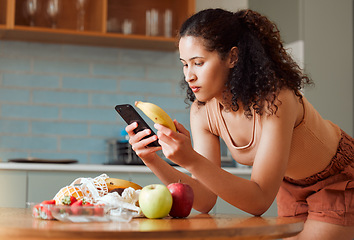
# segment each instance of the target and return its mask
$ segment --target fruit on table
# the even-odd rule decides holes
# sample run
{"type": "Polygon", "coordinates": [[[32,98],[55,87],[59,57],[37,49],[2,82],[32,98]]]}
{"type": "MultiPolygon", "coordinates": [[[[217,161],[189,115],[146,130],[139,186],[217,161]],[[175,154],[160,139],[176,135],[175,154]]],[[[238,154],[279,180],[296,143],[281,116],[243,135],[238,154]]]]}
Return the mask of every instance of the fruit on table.
{"type": "Polygon", "coordinates": [[[82,208],[81,208],[83,204],[84,200],[82,199],[81,199],[77,201],[71,205],[71,211],[74,215],[78,215],[81,214],[82,210],[82,208]]]}
{"type": "Polygon", "coordinates": [[[50,210],[50,206],[55,205],[56,201],[53,199],[51,200],[45,200],[38,204],[33,207],[32,212],[33,217],[38,218],[45,219],[49,220],[54,219],[52,215],[50,210]]]}
{"type": "Polygon", "coordinates": [[[173,202],[171,210],[169,213],[170,216],[176,218],[183,218],[188,217],[190,213],[193,205],[194,198],[194,194],[193,190],[188,184],[184,184],[184,183],[179,182],[177,183],[172,183],[167,186],[167,187],[171,193],[173,200],[173,202]]]}
{"type": "Polygon", "coordinates": [[[126,188],[116,188],[110,191],[109,192],[109,193],[116,192],[121,196],[125,189],[126,188]]]}
{"type": "Polygon", "coordinates": [[[144,187],[141,191],[139,195],[139,203],[142,213],[148,218],[163,218],[168,216],[172,206],[172,196],[169,190],[165,185],[161,184],[152,184],[144,187]]]}
{"type": "Polygon", "coordinates": [[[139,101],[135,101],[135,106],[137,107],[148,117],[155,123],[157,123],[169,128],[174,131],[176,132],[176,129],[175,125],[173,121],[170,117],[163,109],[156,105],[152,103],[139,101]]]}
{"type": "Polygon", "coordinates": [[[139,193],[142,188],[140,185],[126,180],[114,178],[109,178],[106,174],[102,174],[94,179],[90,178],[79,178],[74,180],[71,184],[60,189],[53,199],[44,201],[40,204],[34,206],[30,204],[33,209],[33,216],[37,218],[46,219],[52,219],[56,218],[60,220],[71,215],[85,216],[92,220],[92,216],[96,216],[104,217],[109,212],[107,212],[113,205],[115,206],[127,208],[135,204],[133,210],[136,210],[139,215],[141,210],[138,206],[138,199],[139,193]],[[119,196],[118,203],[112,205],[111,202],[103,202],[99,200],[108,195],[108,193],[114,190],[116,191],[122,196],[119,196]]]}
{"type": "Polygon", "coordinates": [[[77,201],[77,199],[73,196],[66,195],[66,197],[65,195],[63,199],[62,197],[61,203],[64,205],[71,205],[77,201]]]}
{"type": "Polygon", "coordinates": [[[96,216],[100,216],[100,217],[104,216],[105,212],[104,213],[105,208],[104,210],[104,205],[93,205],[95,206],[94,211],[94,215],[96,216]]]}
{"type": "Polygon", "coordinates": [[[125,189],[126,188],[131,187],[136,190],[142,189],[143,188],[139,185],[130,181],[121,179],[113,178],[107,178],[106,180],[105,178],[106,185],[107,183],[108,191],[110,192],[115,189],[121,188],[125,189]]]}
{"type": "Polygon", "coordinates": [[[52,205],[56,204],[56,201],[53,199],[49,200],[45,200],[40,203],[43,205],[52,205]]]}
{"type": "Polygon", "coordinates": [[[82,199],[75,202],[71,205],[71,213],[74,215],[93,215],[94,211],[94,208],[91,208],[95,206],[89,202],[85,201],[85,199],[82,199]]]}
{"type": "Polygon", "coordinates": [[[54,199],[56,202],[56,204],[62,204],[62,199],[66,196],[72,196],[76,198],[78,200],[83,199],[85,195],[84,194],[81,188],[76,186],[67,186],[60,189],[60,191],[55,195],[54,199]]]}

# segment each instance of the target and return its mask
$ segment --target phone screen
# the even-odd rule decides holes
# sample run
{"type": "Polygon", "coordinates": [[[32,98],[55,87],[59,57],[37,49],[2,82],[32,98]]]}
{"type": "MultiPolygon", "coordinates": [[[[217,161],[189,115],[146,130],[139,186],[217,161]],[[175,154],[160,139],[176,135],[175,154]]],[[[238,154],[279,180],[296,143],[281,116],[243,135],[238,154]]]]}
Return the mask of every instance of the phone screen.
{"type": "MultiPolygon", "coordinates": [[[[133,131],[136,133],[145,129],[150,129],[151,133],[147,136],[143,138],[147,138],[156,134],[154,132],[134,108],[132,105],[128,104],[123,104],[121,105],[117,105],[115,108],[116,112],[117,111],[127,124],[132,124],[130,123],[136,122],[138,123],[138,127],[133,131]]],[[[157,140],[148,145],[148,146],[153,147],[160,146],[160,145],[157,140]]]]}

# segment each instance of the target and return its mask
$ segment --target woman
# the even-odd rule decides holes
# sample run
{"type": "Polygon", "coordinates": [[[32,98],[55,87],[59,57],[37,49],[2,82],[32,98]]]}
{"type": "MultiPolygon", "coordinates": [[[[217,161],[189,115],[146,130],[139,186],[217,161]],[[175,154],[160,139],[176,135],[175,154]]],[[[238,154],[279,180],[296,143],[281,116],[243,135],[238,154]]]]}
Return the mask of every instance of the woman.
{"type": "Polygon", "coordinates": [[[297,237],[301,239],[352,239],[354,235],[353,139],[332,122],[323,119],[300,92],[302,87],[311,81],[285,51],[276,25],[260,14],[250,10],[245,10],[234,13],[218,9],[209,9],[200,12],[189,18],[180,29],[179,44],[180,57],[187,86],[187,98],[192,102],[190,117],[194,148],[188,132],[179,122],[175,121],[178,133],[155,123],[158,136],[142,139],[150,132],[147,130],[134,134],[137,122],[126,127],[133,148],[146,165],[166,184],[180,180],[191,185],[195,193],[194,209],[204,213],[210,211],[214,205],[218,196],[238,208],[253,215],[261,215],[268,209],[277,195],[278,210],[279,216],[295,216],[306,220],[304,229],[297,237]],[[250,181],[225,172],[221,167],[219,137],[224,140],[234,159],[239,163],[253,166],[250,181]],[[190,172],[192,177],[183,174],[170,166],[155,153],[161,149],[166,157],[190,172]],[[158,138],[161,147],[150,148],[146,146],[158,138]]]}

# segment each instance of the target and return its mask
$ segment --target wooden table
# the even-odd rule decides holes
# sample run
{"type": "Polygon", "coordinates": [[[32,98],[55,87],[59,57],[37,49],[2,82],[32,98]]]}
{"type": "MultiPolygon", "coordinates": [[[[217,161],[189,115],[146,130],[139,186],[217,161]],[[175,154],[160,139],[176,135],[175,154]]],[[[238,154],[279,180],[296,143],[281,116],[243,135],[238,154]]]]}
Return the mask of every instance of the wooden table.
{"type": "Polygon", "coordinates": [[[148,240],[159,239],[215,239],[273,239],[293,236],[299,233],[303,228],[303,222],[299,220],[291,218],[249,217],[233,215],[223,215],[219,214],[211,215],[206,214],[192,215],[185,219],[174,219],[170,218],[158,219],[136,218],[129,222],[74,223],[70,223],[53,220],[46,220],[34,219],[31,215],[30,209],[12,208],[0,208],[0,240],[10,239],[13,240],[30,239],[35,240],[46,239],[57,240],[80,239],[131,239],[148,240]]]}

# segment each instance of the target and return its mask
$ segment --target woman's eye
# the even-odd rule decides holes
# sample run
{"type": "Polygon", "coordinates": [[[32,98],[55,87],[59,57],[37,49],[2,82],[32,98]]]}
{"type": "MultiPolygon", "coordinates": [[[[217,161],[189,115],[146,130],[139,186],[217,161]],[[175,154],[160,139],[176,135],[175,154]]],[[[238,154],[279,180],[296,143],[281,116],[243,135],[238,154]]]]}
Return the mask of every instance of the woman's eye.
{"type": "Polygon", "coordinates": [[[204,64],[202,63],[198,63],[200,62],[194,64],[197,66],[202,66],[204,64]]]}

